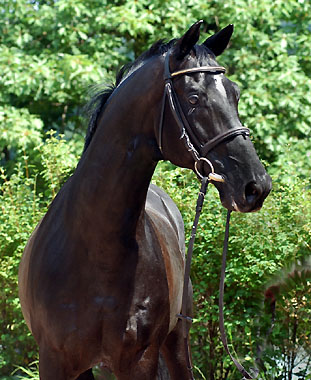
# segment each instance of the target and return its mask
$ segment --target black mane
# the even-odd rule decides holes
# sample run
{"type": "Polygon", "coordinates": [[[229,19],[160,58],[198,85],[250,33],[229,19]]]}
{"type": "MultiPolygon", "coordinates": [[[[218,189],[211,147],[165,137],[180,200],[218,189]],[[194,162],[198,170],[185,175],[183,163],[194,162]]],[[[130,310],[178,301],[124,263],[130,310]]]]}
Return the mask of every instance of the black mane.
{"type": "Polygon", "coordinates": [[[138,57],[135,61],[127,64],[123,66],[117,74],[115,84],[109,86],[104,88],[102,85],[96,85],[91,88],[92,95],[90,100],[86,106],[85,111],[89,119],[88,127],[86,135],[83,153],[85,152],[89,145],[96,131],[98,118],[105,105],[107,101],[114,91],[123,80],[127,78],[130,74],[142,65],[143,65],[145,61],[154,56],[161,55],[167,52],[176,40],[174,39],[167,43],[164,43],[162,39],[152,45],[151,48],[138,57]]]}

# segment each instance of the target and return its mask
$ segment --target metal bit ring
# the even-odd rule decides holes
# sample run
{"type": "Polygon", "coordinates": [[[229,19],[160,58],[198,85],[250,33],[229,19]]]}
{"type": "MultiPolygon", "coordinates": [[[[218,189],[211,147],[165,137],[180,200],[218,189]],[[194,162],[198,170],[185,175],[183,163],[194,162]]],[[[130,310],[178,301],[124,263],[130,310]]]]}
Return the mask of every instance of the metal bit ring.
{"type": "Polygon", "coordinates": [[[203,176],[199,171],[197,166],[199,161],[203,161],[207,163],[210,167],[211,171],[208,176],[209,180],[217,182],[225,182],[224,178],[220,175],[216,173],[212,164],[208,159],[204,157],[200,157],[198,161],[195,162],[194,167],[196,173],[201,180],[203,177],[203,176]]]}

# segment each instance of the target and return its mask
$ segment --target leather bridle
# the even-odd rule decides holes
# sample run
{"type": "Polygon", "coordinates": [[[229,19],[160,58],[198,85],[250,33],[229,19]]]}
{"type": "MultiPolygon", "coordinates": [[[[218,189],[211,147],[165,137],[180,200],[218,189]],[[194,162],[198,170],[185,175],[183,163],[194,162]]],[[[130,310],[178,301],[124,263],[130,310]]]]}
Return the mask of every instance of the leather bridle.
{"type": "MultiPolygon", "coordinates": [[[[171,111],[178,126],[181,132],[181,139],[183,139],[187,149],[192,155],[195,161],[194,169],[201,180],[201,187],[198,198],[195,217],[191,233],[191,237],[189,242],[185,267],[184,278],[181,313],[176,316],[182,320],[182,327],[187,366],[190,378],[193,379],[193,375],[189,347],[187,322],[192,323],[192,318],[187,316],[188,296],[188,288],[190,275],[190,271],[194,242],[198,223],[209,181],[224,182],[224,178],[220,175],[215,173],[211,161],[206,158],[207,154],[218,145],[229,139],[239,135],[249,136],[249,129],[244,127],[234,128],[219,134],[207,142],[202,144],[193,131],[183,111],[174,88],[173,79],[182,75],[190,75],[194,73],[203,72],[214,75],[225,73],[225,68],[221,66],[203,66],[177,71],[171,73],[169,66],[169,52],[165,56],[164,73],[165,86],[162,103],[158,135],[158,146],[163,156],[162,137],[163,133],[165,106],[167,97],[171,111]],[[197,164],[201,161],[206,162],[210,167],[210,172],[207,177],[200,173],[197,164]]],[[[258,376],[258,372],[254,368],[251,374],[247,372],[243,366],[234,358],[229,349],[224,324],[223,302],[224,294],[224,286],[226,259],[229,235],[229,224],[231,211],[228,211],[223,252],[220,285],[219,308],[219,321],[221,339],[225,349],[238,370],[242,373],[244,379],[253,379],[258,376]]]]}
{"type": "MultiPolygon", "coordinates": [[[[163,95],[158,134],[158,145],[161,152],[163,155],[163,145],[162,147],[165,107],[167,98],[172,113],[181,133],[181,138],[184,142],[187,149],[192,155],[196,163],[203,160],[209,164],[211,171],[209,179],[215,181],[224,182],[223,177],[214,173],[214,169],[212,164],[206,157],[207,154],[218,145],[225,141],[238,135],[249,136],[249,129],[244,127],[230,129],[224,132],[219,134],[206,143],[201,143],[193,131],[183,111],[174,88],[173,81],[174,78],[184,75],[190,75],[194,73],[205,72],[209,74],[223,74],[227,70],[221,66],[201,66],[173,72],[170,72],[169,61],[170,55],[168,51],[165,57],[164,68],[164,76],[165,86],[163,95]]],[[[200,177],[202,177],[199,172],[195,164],[195,170],[200,177]]]]}

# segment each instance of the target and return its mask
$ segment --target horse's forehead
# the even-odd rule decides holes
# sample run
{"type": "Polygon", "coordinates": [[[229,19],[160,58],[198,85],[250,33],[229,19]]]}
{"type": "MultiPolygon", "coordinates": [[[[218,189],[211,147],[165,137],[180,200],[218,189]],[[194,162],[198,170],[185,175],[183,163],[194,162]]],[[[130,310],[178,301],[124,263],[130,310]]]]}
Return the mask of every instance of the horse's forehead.
{"type": "Polygon", "coordinates": [[[196,91],[203,92],[210,91],[218,93],[222,97],[227,97],[228,82],[231,83],[227,79],[223,74],[216,74],[201,72],[194,75],[185,76],[185,84],[186,88],[196,91]]]}
{"type": "MultiPolygon", "coordinates": [[[[186,76],[185,84],[190,86],[199,87],[203,90],[208,88],[216,90],[221,96],[227,96],[226,89],[228,85],[228,81],[224,74],[209,74],[205,72],[201,72],[193,76],[186,76]]],[[[212,54],[205,54],[207,55],[197,57],[193,57],[189,56],[184,68],[187,69],[195,67],[206,66],[220,66],[212,54]]]]}
{"type": "Polygon", "coordinates": [[[220,74],[218,75],[213,75],[213,79],[215,84],[215,87],[219,94],[223,97],[227,97],[227,93],[224,84],[224,75],[220,74]]]}

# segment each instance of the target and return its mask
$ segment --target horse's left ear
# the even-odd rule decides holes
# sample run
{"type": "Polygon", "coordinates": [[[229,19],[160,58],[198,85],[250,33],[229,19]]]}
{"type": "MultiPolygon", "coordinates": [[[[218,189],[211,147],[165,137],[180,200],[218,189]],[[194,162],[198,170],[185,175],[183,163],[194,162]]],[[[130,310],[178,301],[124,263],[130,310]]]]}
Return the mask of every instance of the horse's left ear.
{"type": "Polygon", "coordinates": [[[227,46],[229,42],[233,32],[233,26],[234,25],[230,24],[229,25],[210,37],[206,40],[203,44],[211,50],[215,55],[216,56],[220,55],[225,49],[227,46]]]}
{"type": "Polygon", "coordinates": [[[190,53],[191,49],[192,49],[199,39],[200,35],[200,27],[204,20],[200,20],[191,26],[187,32],[176,42],[174,49],[175,54],[178,59],[182,59],[183,58],[190,53]]]}

